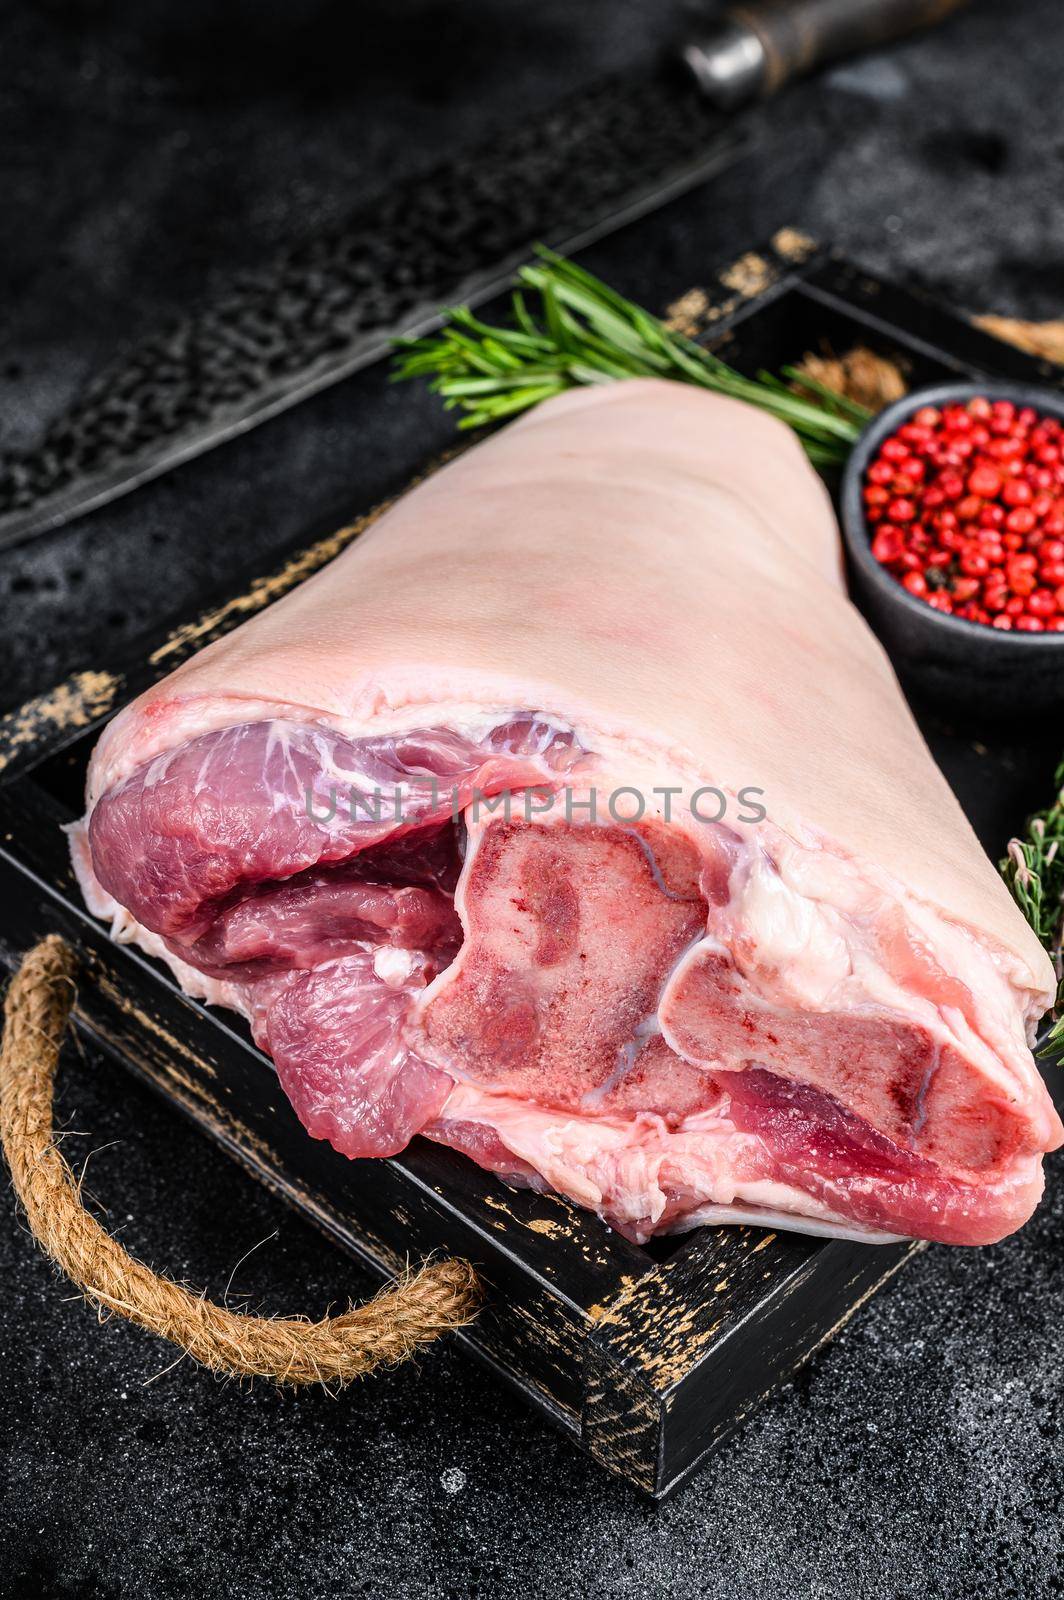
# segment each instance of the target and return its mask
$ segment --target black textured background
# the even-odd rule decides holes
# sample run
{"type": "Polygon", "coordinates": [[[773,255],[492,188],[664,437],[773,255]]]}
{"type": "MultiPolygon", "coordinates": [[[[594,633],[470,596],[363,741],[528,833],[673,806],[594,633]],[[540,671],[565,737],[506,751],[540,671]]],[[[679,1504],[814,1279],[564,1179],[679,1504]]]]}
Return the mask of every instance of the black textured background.
{"type": "MultiPolygon", "coordinates": [[[[219,1384],[123,1324],[100,1328],[34,1252],[10,1203],[0,1210],[0,1594],[15,1596],[692,1596],[721,1597],[1040,1596],[1061,1592],[1064,1398],[1064,1185],[1054,1157],[1046,1206],[1022,1236],[987,1252],[929,1250],[726,1448],[690,1489],[657,1513],[607,1479],[448,1347],[336,1399],[219,1384]]],[[[611,70],[649,59],[670,13],[651,0],[302,3],[28,0],[0,8],[0,451],[32,448],[93,379],[134,345],[244,271],[343,219],[403,177],[611,70]]],[[[1064,312],[1064,120],[1058,85],[1064,30],[1059,0],[982,1],[940,34],[839,69],[754,116],[757,151],[714,183],[595,248],[589,264],[655,305],[787,222],[832,239],[879,270],[912,276],[966,305],[1041,317],[1064,312]]],[[[204,458],[145,499],[133,498],[1,559],[0,701],[9,704],[154,620],[402,480],[448,437],[448,425],[424,396],[390,390],[370,371],[324,401],[312,440],[278,422],[237,456],[204,458]]],[[[179,1276],[276,1311],[318,1310],[366,1290],[351,1267],[111,1064],[68,1050],[60,1101],[72,1160],[90,1159],[87,1186],[129,1246],[179,1276]]]]}

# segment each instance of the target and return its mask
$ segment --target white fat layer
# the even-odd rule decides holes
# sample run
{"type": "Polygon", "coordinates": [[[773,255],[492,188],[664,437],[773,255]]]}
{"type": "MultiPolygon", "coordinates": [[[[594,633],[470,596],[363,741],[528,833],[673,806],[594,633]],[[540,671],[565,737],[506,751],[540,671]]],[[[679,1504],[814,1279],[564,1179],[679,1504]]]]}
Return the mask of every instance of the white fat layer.
{"type": "Polygon", "coordinates": [[[415,971],[416,963],[415,953],[399,947],[381,946],[376,949],[373,956],[373,969],[377,977],[390,988],[402,989],[415,971]]]}
{"type": "Polygon", "coordinates": [[[853,960],[842,923],[831,917],[817,900],[798,893],[790,886],[762,849],[752,849],[743,867],[733,872],[731,882],[733,900],[726,917],[733,935],[729,943],[737,969],[756,983],[758,972],[775,972],[775,988],[781,1000],[785,998],[800,1008],[814,1010],[832,1007],[842,986],[853,974],[853,960]]]}
{"type": "Polygon", "coordinates": [[[745,1225],[785,1232],[795,1232],[813,1237],[829,1238],[871,1244],[885,1244],[903,1242],[908,1236],[865,1229],[845,1219],[833,1219],[829,1213],[816,1218],[756,1205],[720,1205],[710,1202],[685,1215],[675,1228],[665,1231],[686,1232],[701,1226],[745,1225]]]}

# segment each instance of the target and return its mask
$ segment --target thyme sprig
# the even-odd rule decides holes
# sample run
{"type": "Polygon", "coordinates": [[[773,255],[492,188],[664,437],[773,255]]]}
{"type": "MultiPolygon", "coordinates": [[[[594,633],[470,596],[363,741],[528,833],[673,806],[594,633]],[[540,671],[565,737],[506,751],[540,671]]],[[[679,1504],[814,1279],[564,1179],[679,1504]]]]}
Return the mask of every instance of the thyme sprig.
{"type": "Polygon", "coordinates": [[[1035,814],[1028,820],[1023,836],[1012,840],[1000,865],[1001,872],[1017,903],[1052,960],[1058,984],[1054,1023],[1046,1042],[1057,1055],[1064,1053],[1064,952],[1064,764],[1063,760],[1055,773],[1056,798],[1047,808],[1035,814]]]}
{"type": "Polygon", "coordinates": [[[662,377],[683,381],[753,404],[791,425],[816,466],[841,466],[871,412],[789,367],[778,377],[764,373],[748,379],[710,352],[570,261],[540,245],[536,262],[518,270],[509,326],[493,326],[480,320],[467,306],[451,309],[440,333],[398,341],[394,379],[426,378],[448,408],[463,411],[459,427],[476,428],[506,419],[572,387],[639,377],[662,377]]]}

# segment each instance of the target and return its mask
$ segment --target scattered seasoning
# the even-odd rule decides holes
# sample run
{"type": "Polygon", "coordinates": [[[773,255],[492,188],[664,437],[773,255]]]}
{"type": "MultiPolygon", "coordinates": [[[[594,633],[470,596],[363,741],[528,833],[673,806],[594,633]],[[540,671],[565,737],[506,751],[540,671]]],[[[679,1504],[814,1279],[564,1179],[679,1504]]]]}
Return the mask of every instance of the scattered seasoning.
{"type": "Polygon", "coordinates": [[[914,596],[941,612],[1006,631],[1064,632],[1064,428],[1058,420],[1004,400],[977,397],[963,404],[921,408],[882,445],[866,472],[863,496],[873,555],[914,596]]]}

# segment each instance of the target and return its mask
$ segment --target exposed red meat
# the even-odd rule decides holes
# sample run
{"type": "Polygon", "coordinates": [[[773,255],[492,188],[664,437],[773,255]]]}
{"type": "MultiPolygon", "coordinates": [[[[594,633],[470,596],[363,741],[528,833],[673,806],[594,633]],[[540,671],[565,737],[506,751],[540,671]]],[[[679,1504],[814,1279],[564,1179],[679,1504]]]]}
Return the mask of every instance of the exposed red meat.
{"type": "Polygon", "coordinates": [[[481,834],[463,886],[467,937],[457,962],[421,1016],[425,1042],[432,1055],[462,1077],[560,1109],[606,1111],[622,1107],[680,1114],[698,1107],[700,1077],[711,1100],[716,1097],[704,1073],[693,1072],[656,1038],[658,1005],[669,974],[683,952],[705,931],[707,907],[699,892],[700,862],[693,844],[658,827],[543,826],[516,820],[489,825],[481,834]],[[694,1079],[694,1090],[677,1099],[674,1079],[694,1079]]]}
{"type": "Polygon", "coordinates": [[[726,951],[711,946],[696,951],[672,987],[660,1015],[669,1038],[685,1055],[741,1069],[751,1062],[762,1063],[778,1075],[819,1088],[896,1144],[974,1175],[998,1170],[1022,1148],[1030,1133],[1024,1108],[1003,1094],[996,1095],[955,1049],[935,1038],[925,1026],[887,1014],[788,1010],[759,996],[756,989],[739,975],[726,951]]]}
{"type": "Polygon", "coordinates": [[[728,1097],[728,1119],[738,1130],[756,1134],[771,1156],[767,1170],[774,1181],[804,1190],[821,1199],[838,1214],[874,1229],[923,1236],[929,1213],[935,1218],[935,1237],[949,1243],[976,1243],[988,1211],[993,1209],[995,1235],[1004,1213],[1020,1225],[1032,1204],[1031,1182],[1013,1184],[1006,1180],[998,1193],[991,1182],[966,1182],[946,1177],[938,1166],[876,1133],[868,1124],[810,1085],[782,1078],[758,1067],[741,1072],[718,1074],[718,1082],[728,1097]]]}
{"type": "MultiPolygon", "coordinates": [[[[248,982],[270,971],[311,968],[336,957],[363,949],[367,943],[430,951],[445,948],[454,955],[461,944],[461,927],[453,909],[453,895],[434,885],[404,883],[402,874],[382,851],[371,846],[352,862],[329,869],[314,869],[284,881],[259,884],[220,912],[209,930],[187,947],[171,940],[171,948],[208,975],[248,982]]],[[[433,847],[424,828],[408,836],[414,849],[424,838],[426,851],[433,847]]],[[[413,850],[409,851],[409,866],[417,865],[413,850]]],[[[446,827],[453,847],[454,829],[446,827]]]]}
{"type": "Polygon", "coordinates": [[[309,1132],[351,1157],[390,1155],[404,1149],[412,1136],[439,1116],[453,1086],[453,1079],[412,1053],[403,1036],[410,991],[424,981],[422,963],[412,962],[404,986],[392,989],[375,974],[372,956],[366,953],[345,957],[296,976],[278,988],[256,1033],[275,1061],[282,1086],[309,1132]]]}

